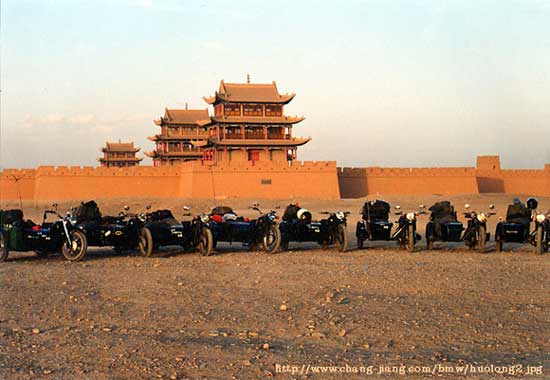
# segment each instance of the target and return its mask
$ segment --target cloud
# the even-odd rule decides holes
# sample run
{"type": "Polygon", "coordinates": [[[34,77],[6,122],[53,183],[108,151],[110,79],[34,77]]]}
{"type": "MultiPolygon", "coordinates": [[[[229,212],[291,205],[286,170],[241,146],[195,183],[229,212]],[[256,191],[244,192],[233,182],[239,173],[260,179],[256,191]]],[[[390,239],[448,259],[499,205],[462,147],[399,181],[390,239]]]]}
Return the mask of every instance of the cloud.
{"type": "Polygon", "coordinates": [[[68,128],[76,126],[92,126],[98,121],[94,114],[78,114],[69,116],[58,114],[46,114],[48,115],[37,116],[27,115],[22,119],[16,123],[18,128],[28,129],[48,127],[61,128],[68,128]]]}

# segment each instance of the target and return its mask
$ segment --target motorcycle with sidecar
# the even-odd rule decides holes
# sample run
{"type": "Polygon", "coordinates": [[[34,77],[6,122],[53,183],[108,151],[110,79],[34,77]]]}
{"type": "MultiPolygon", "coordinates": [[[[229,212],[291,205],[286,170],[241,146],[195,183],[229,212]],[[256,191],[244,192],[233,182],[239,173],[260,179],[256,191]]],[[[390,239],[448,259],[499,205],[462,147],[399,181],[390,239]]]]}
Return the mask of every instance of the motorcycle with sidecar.
{"type": "Polygon", "coordinates": [[[461,238],[470,249],[478,249],[482,254],[486,248],[486,244],[490,239],[490,234],[487,230],[487,219],[496,213],[493,213],[494,205],[489,205],[489,211],[483,212],[470,211],[470,205],[465,203],[464,209],[465,207],[464,215],[467,219],[467,226],[461,238]]]}
{"type": "Polygon", "coordinates": [[[316,242],[324,248],[335,244],[340,252],[346,251],[348,247],[347,230],[347,218],[348,212],[339,211],[333,212],[323,212],[324,215],[330,215],[326,218],[318,221],[313,221],[311,212],[304,208],[300,208],[297,204],[289,204],[286,209],[283,218],[279,226],[282,238],[281,249],[287,250],[290,242],[316,242]]]}
{"type": "Polygon", "coordinates": [[[278,217],[276,211],[272,210],[264,214],[259,208],[257,203],[250,208],[259,212],[259,217],[255,219],[250,219],[239,216],[229,207],[225,206],[214,207],[209,214],[209,226],[213,236],[213,248],[215,249],[218,242],[229,242],[227,243],[239,242],[249,247],[250,250],[260,247],[265,253],[274,253],[278,251],[281,243],[281,233],[277,224],[278,217]]]}
{"type": "Polygon", "coordinates": [[[463,224],[458,221],[456,212],[453,205],[448,201],[441,201],[436,203],[429,208],[430,214],[430,220],[426,227],[426,231],[427,249],[432,251],[434,242],[438,241],[449,242],[458,242],[462,241],[463,224]]]}
{"type": "MultiPolygon", "coordinates": [[[[177,245],[182,247],[186,250],[198,249],[202,256],[208,256],[212,254],[213,250],[213,236],[209,226],[210,219],[208,215],[204,214],[192,217],[190,221],[177,221],[170,210],[157,210],[155,211],[146,213],[146,220],[145,227],[151,231],[153,243],[153,250],[157,250],[161,246],[177,245]]],[[[186,206],[184,208],[184,216],[192,216],[189,212],[190,208],[186,206]]],[[[147,206],[148,211],[151,206],[147,206]]]]}
{"type": "Polygon", "coordinates": [[[496,249],[500,253],[503,249],[504,243],[524,243],[531,242],[530,226],[533,214],[538,206],[538,201],[534,198],[529,198],[525,205],[516,197],[511,204],[507,207],[506,219],[500,218],[497,224],[495,233],[496,249]]]}
{"type": "Polygon", "coordinates": [[[379,200],[365,202],[360,212],[362,218],[357,222],[356,229],[356,236],[358,249],[363,249],[365,240],[376,241],[388,241],[392,239],[392,229],[393,223],[389,219],[391,207],[389,203],[380,200],[379,200]]]}
{"type": "Polygon", "coordinates": [[[399,216],[398,220],[395,222],[397,226],[396,230],[390,239],[397,241],[401,249],[405,248],[412,253],[417,242],[421,240],[421,235],[416,232],[417,222],[418,216],[427,213],[424,211],[425,205],[420,205],[418,210],[414,210],[406,213],[402,211],[400,206],[396,204],[395,208],[396,210],[395,214],[399,216]]]}
{"type": "Polygon", "coordinates": [[[42,224],[36,224],[30,220],[24,220],[22,210],[17,209],[0,211],[0,262],[5,261],[8,257],[10,251],[22,252],[33,251],[40,257],[44,257],[50,254],[61,252],[67,260],[71,260],[72,257],[80,257],[85,254],[87,247],[87,241],[86,237],[82,232],[75,230],[70,222],[70,215],[62,216],[57,212],[57,204],[53,204],[52,209],[44,211],[42,224]],[[53,215],[59,219],[54,222],[47,222],[48,215],[53,215]]]}
{"type": "MultiPolygon", "coordinates": [[[[136,250],[143,256],[150,256],[152,251],[153,242],[151,232],[145,225],[146,217],[144,213],[135,214],[129,212],[129,207],[125,205],[124,210],[120,212],[118,216],[102,216],[98,206],[95,201],[90,201],[82,204],[77,208],[73,210],[73,216],[72,221],[75,229],[85,234],[88,242],[88,246],[101,247],[113,247],[116,252],[121,252],[125,250],[136,250]]],[[[76,261],[81,260],[84,255],[80,257],[74,257],[72,261],[76,261]]]]}

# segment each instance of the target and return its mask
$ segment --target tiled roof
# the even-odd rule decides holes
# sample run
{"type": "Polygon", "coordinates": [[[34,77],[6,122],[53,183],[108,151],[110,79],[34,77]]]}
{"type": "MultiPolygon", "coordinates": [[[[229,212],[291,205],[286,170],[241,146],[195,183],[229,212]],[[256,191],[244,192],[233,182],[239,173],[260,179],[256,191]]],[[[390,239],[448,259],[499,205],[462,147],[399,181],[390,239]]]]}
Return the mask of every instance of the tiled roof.
{"type": "Polygon", "coordinates": [[[212,120],[219,123],[242,123],[265,124],[292,124],[297,123],[305,119],[304,117],[278,116],[273,117],[265,116],[214,116],[212,120]]]}
{"type": "Polygon", "coordinates": [[[213,145],[230,146],[262,146],[266,147],[275,146],[300,146],[305,144],[311,140],[311,138],[296,137],[289,140],[283,139],[218,139],[213,137],[208,139],[213,145]]]}
{"type": "Polygon", "coordinates": [[[210,118],[207,109],[198,110],[176,109],[165,109],[165,113],[162,121],[168,124],[181,124],[198,125],[202,126],[210,124],[210,118]]]}
{"type": "Polygon", "coordinates": [[[139,147],[135,147],[133,142],[127,142],[123,143],[119,142],[106,142],[105,148],[104,146],[101,151],[118,152],[137,152],[141,149],[139,147]]]}
{"type": "Polygon", "coordinates": [[[220,101],[235,102],[282,103],[285,104],[291,101],[295,94],[287,94],[281,95],[279,93],[275,81],[270,84],[244,83],[226,83],[222,80],[220,83],[219,91],[212,97],[204,97],[205,101],[210,104],[216,104],[220,101]]]}

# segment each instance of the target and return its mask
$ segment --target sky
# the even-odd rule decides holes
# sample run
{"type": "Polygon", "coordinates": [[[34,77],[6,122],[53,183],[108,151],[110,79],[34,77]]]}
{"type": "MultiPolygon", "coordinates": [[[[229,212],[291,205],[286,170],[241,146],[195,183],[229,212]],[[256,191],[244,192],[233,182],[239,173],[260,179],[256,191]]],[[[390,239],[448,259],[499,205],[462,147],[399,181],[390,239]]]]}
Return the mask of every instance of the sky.
{"type": "MultiPolygon", "coordinates": [[[[293,128],[294,135],[311,136],[313,140],[297,151],[299,160],[337,160],[339,166],[474,166],[476,155],[499,154],[504,168],[541,168],[550,161],[550,0],[494,1],[403,1],[361,0],[335,1],[87,0],[1,0],[1,61],[0,168],[28,168],[43,165],[96,165],[104,141],[132,140],[145,151],[154,149],[147,137],[160,132],[154,121],[168,108],[207,108],[202,96],[212,96],[223,78],[226,82],[245,82],[248,72],[254,84],[276,81],[280,92],[296,92],[294,100],[285,108],[287,114],[307,117],[293,128]]],[[[150,165],[152,159],[145,157],[143,164],[150,165]]]]}

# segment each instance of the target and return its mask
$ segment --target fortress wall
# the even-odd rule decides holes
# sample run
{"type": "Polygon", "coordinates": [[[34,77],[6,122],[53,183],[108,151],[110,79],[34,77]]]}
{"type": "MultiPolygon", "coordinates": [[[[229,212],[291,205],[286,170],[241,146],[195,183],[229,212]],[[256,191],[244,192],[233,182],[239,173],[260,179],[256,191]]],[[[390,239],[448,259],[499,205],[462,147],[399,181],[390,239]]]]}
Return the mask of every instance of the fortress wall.
{"type": "Polygon", "coordinates": [[[508,193],[521,194],[537,196],[550,196],[550,170],[547,169],[550,165],[546,165],[545,170],[502,170],[502,174],[503,192],[508,193]]]}
{"type": "Polygon", "coordinates": [[[196,164],[192,171],[193,179],[190,196],[194,198],[229,198],[236,197],[259,198],[299,198],[336,199],[340,198],[336,168],[336,162],[295,162],[291,165],[285,164],[250,164],[205,166],[196,164]]]}
{"type": "Polygon", "coordinates": [[[7,199],[11,199],[13,200],[21,198],[22,200],[33,199],[35,186],[35,169],[23,169],[19,170],[11,169],[7,169],[0,173],[0,201],[7,199]]]}
{"type": "Polygon", "coordinates": [[[339,199],[340,195],[338,186],[335,162],[298,162],[291,165],[278,163],[260,165],[246,162],[238,165],[203,165],[198,161],[170,167],[156,167],[140,166],[129,168],[83,167],[59,167],[43,166],[34,170],[22,171],[4,170],[0,175],[0,199],[11,200],[19,199],[19,188],[23,200],[46,201],[80,199],[131,197],[210,198],[249,197],[254,198],[304,198],[339,199]],[[16,178],[22,177],[17,183],[13,178],[13,173],[17,173],[16,178]]]}
{"type": "Polygon", "coordinates": [[[371,194],[469,194],[478,193],[478,187],[474,168],[390,168],[369,167],[365,168],[339,168],[339,181],[341,188],[342,197],[358,198],[371,194]]]}

